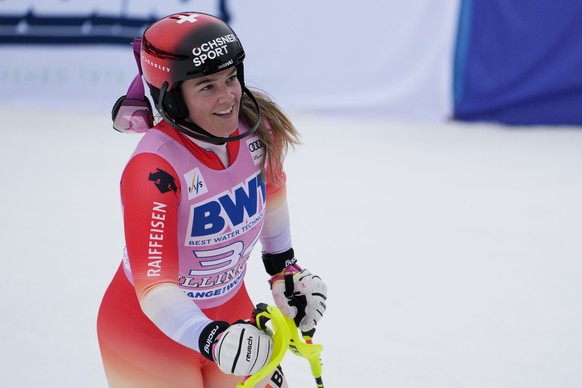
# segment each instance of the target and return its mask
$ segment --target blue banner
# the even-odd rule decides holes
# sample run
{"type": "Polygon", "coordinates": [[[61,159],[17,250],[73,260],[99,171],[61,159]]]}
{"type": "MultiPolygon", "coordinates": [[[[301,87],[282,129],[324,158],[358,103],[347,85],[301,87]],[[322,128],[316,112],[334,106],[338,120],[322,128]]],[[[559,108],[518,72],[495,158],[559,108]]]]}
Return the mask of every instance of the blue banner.
{"type": "MultiPolygon", "coordinates": [[[[140,36],[147,27],[160,17],[169,13],[169,8],[178,8],[173,11],[193,9],[200,10],[201,2],[181,0],[174,7],[166,1],[162,10],[156,9],[154,1],[133,1],[141,5],[141,9],[149,9],[148,15],[140,15],[140,9],[132,9],[130,0],[124,0],[115,2],[108,1],[109,6],[97,6],[88,2],[79,2],[65,3],[69,6],[45,9],[48,2],[32,1],[20,3],[18,7],[0,10],[0,45],[45,44],[127,44],[135,37],[140,36]]],[[[230,14],[228,7],[227,0],[217,0],[212,2],[206,1],[204,8],[208,8],[208,3],[214,3],[214,8],[211,13],[230,23],[230,14]]]]}
{"type": "Polygon", "coordinates": [[[523,0],[464,0],[461,7],[455,64],[454,115],[457,119],[473,121],[494,121],[510,124],[582,124],[582,51],[579,46],[582,41],[582,3],[578,0],[562,0],[558,2],[523,0]]]}

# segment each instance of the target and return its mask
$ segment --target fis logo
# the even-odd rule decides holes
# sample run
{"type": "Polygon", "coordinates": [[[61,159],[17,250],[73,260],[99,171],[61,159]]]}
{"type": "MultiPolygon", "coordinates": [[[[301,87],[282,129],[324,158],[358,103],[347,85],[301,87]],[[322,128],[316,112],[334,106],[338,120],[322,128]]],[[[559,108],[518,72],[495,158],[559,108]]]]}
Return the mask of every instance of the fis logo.
{"type": "Polygon", "coordinates": [[[190,200],[208,192],[208,188],[207,187],[204,179],[198,168],[194,168],[196,169],[190,171],[184,175],[184,178],[188,187],[188,199],[190,200]]]}

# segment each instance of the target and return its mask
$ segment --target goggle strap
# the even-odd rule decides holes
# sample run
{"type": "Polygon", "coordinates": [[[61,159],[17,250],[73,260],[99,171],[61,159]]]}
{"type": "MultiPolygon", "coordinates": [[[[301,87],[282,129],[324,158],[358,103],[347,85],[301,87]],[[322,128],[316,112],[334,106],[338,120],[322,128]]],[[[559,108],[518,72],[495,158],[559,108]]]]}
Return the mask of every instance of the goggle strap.
{"type": "Polygon", "coordinates": [[[138,69],[138,73],[130,85],[126,96],[131,99],[140,100],[144,100],[145,96],[145,92],[143,83],[142,78],[142,71],[140,59],[140,55],[141,43],[142,39],[140,37],[136,37],[133,41],[133,51],[136,62],[138,69]]]}

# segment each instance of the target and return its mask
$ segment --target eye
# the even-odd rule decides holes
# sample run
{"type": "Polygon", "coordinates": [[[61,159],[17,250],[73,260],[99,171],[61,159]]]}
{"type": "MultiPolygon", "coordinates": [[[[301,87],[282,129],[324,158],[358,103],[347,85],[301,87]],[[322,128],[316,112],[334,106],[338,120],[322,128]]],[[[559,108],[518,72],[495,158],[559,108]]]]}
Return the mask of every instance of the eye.
{"type": "Polygon", "coordinates": [[[237,75],[236,73],[232,75],[227,79],[227,82],[233,82],[237,80],[237,75]]]}

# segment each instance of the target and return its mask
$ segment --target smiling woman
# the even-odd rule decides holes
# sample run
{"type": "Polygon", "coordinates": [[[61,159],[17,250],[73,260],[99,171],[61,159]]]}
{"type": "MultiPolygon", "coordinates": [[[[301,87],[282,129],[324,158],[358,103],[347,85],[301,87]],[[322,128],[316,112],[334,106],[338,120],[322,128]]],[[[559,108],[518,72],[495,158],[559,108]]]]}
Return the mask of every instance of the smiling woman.
{"type": "MultiPolygon", "coordinates": [[[[168,16],[154,23],[134,45],[146,83],[162,120],[151,129],[146,119],[145,133],[122,174],[121,189],[126,247],[124,258],[103,299],[98,317],[98,337],[105,370],[110,387],[146,386],[165,387],[233,387],[246,376],[256,372],[270,361],[273,342],[270,334],[249,323],[254,307],[244,283],[248,259],[256,243],[261,243],[263,261],[275,303],[305,332],[312,332],[326,310],[326,287],[321,278],[299,267],[292,247],[283,162],[287,149],[298,144],[298,132],[281,109],[263,94],[250,91],[244,84],[243,63],[245,53],[237,36],[227,24],[211,15],[187,12],[168,16]]],[[[145,101],[142,78],[137,76],[127,95],[116,102],[113,113],[114,123],[120,123],[117,116],[137,112],[145,117],[151,108],[145,101]]],[[[278,367],[256,387],[287,387],[286,380],[278,367]]]]}
{"type": "Polygon", "coordinates": [[[226,138],[236,130],[238,126],[238,122],[240,102],[242,95],[242,91],[240,83],[237,77],[237,68],[230,68],[211,75],[199,78],[191,79],[184,81],[181,86],[183,98],[189,112],[188,120],[207,130],[212,135],[219,138],[226,138]]]}

